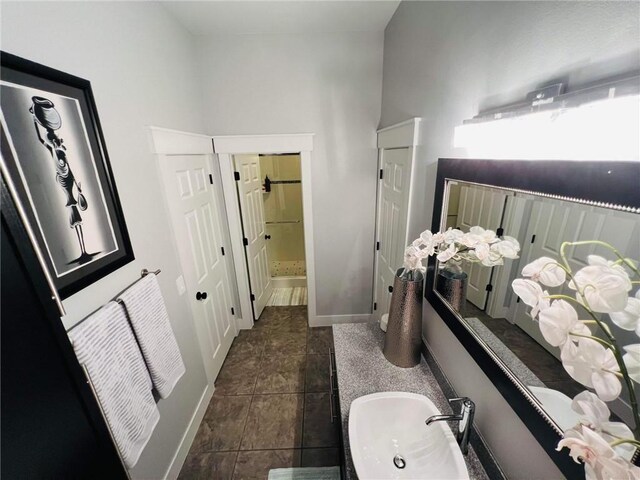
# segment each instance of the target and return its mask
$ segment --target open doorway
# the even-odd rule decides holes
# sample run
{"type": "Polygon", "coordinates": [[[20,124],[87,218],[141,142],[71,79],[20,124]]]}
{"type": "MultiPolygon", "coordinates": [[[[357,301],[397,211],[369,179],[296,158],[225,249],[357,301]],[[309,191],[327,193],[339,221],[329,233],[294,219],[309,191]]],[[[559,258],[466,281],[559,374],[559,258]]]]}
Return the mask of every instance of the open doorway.
{"type": "Polygon", "coordinates": [[[248,270],[254,319],[259,319],[266,306],[281,306],[306,305],[307,294],[304,243],[300,156],[296,153],[281,154],[241,154],[233,156],[237,194],[239,202],[246,265],[248,270]]]}

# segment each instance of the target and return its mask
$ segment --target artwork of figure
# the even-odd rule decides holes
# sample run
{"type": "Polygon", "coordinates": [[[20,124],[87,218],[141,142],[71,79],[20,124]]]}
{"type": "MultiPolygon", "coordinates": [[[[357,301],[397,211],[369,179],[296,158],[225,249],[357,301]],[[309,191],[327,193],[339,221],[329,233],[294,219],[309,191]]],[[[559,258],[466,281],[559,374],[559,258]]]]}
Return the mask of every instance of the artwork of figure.
{"type": "Polygon", "coordinates": [[[70,228],[75,229],[80,249],[80,256],[67,264],[84,264],[101,252],[87,253],[83,231],[81,211],[87,210],[88,204],[83,194],[81,185],[74,176],[68,162],[64,142],[55,132],[62,127],[62,120],[52,101],[46,98],[38,96],[33,96],[29,112],[32,114],[37,137],[40,142],[49,152],[55,165],[55,177],[57,182],[63,190],[66,196],[66,205],[70,228]],[[45,131],[44,138],[40,131],[42,127],[45,131]]]}

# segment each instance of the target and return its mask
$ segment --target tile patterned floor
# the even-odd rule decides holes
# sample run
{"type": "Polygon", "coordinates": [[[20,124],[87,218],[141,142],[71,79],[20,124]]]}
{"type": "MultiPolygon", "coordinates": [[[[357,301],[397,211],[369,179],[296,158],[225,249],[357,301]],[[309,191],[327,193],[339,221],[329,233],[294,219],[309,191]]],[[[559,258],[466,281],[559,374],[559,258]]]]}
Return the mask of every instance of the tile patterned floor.
{"type": "Polygon", "coordinates": [[[288,287],[286,288],[274,288],[271,296],[267,304],[269,306],[288,306],[307,305],[307,287],[288,287]]]}
{"type": "Polygon", "coordinates": [[[306,265],[304,260],[299,261],[271,261],[271,269],[270,269],[272,277],[287,276],[306,276],[306,265]]]}
{"type": "Polygon", "coordinates": [[[338,424],[331,424],[329,416],[329,349],[333,343],[331,328],[308,328],[306,324],[306,306],[288,307],[267,307],[252,330],[243,330],[234,341],[216,382],[216,389],[181,472],[180,480],[202,479],[229,480],[266,480],[270,469],[303,466],[313,467],[339,465],[339,449],[338,424]]]}

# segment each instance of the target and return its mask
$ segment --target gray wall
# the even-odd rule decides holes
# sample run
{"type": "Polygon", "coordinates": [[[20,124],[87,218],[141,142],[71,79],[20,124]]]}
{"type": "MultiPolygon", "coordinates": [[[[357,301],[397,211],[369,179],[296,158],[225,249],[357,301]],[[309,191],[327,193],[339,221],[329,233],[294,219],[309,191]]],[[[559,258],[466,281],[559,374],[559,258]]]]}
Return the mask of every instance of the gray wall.
{"type": "Polygon", "coordinates": [[[141,268],[162,269],[159,280],[187,371],[169,398],[158,403],[162,418],[133,472],[134,478],[154,479],[163,477],[206,385],[206,378],[189,308],[184,297],[178,296],[174,282],[180,271],[168,217],[164,210],[156,164],[151,154],[145,126],[154,125],[196,132],[203,130],[201,101],[197,93],[194,45],[190,36],[158,4],[130,2],[117,3],[79,2],[14,3],[2,2],[1,41],[3,50],[84,78],[91,81],[136,260],[64,301],[68,314],[63,320],[67,328],[98,308],[139,277],[141,268]]]}
{"type": "Polygon", "coordinates": [[[198,38],[198,49],[203,81],[202,104],[205,108],[207,132],[215,135],[242,134],[315,133],[312,166],[313,212],[318,315],[366,314],[371,312],[377,159],[375,130],[380,116],[383,37],[381,33],[287,34],[210,36],[198,38]]]}
{"type": "MultiPolygon", "coordinates": [[[[452,149],[453,129],[481,109],[524,98],[525,94],[539,84],[557,78],[568,79],[572,87],[604,77],[640,68],[639,43],[639,11],[637,3],[592,2],[403,2],[388,25],[385,34],[382,115],[380,125],[384,127],[415,116],[423,117],[417,175],[422,182],[411,201],[415,214],[410,220],[410,229],[414,236],[431,225],[436,168],[435,163],[439,157],[464,156],[464,152],[452,149]]],[[[470,396],[478,403],[477,425],[510,478],[557,478],[561,475],[505,401],[432,308],[425,304],[423,334],[459,394],[470,396]]]]}

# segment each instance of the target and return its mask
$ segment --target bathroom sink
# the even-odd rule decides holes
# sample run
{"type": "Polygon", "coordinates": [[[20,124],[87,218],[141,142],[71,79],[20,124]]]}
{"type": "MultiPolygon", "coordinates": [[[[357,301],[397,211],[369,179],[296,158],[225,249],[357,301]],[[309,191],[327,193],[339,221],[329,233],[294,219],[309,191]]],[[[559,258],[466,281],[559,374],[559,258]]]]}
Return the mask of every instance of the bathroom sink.
{"type": "Polygon", "coordinates": [[[464,459],[455,438],[446,422],[437,422],[426,427],[425,420],[429,417],[441,413],[429,399],[421,395],[401,392],[382,392],[361,397],[352,402],[349,415],[349,435],[350,449],[357,475],[361,479],[376,479],[465,480],[469,479],[464,459]]]}

